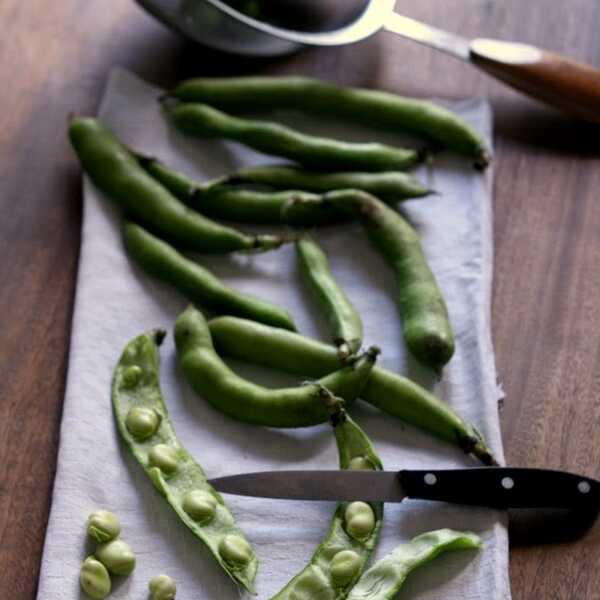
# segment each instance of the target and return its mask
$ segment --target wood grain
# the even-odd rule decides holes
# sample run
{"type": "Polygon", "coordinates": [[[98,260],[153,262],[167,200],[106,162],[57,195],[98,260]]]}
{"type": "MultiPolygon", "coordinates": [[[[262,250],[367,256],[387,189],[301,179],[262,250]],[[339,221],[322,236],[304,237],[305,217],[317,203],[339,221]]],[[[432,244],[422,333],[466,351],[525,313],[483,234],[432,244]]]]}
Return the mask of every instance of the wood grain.
{"type": "MultiPolygon", "coordinates": [[[[50,11],[46,1],[0,1],[0,42],[0,178],[0,332],[0,598],[34,600],[54,472],[67,359],[81,220],[80,176],[65,138],[65,121],[69,112],[94,112],[109,68],[119,63],[164,86],[185,75],[257,72],[309,74],[345,83],[385,88],[409,94],[457,97],[486,93],[493,100],[496,118],[495,240],[496,244],[493,330],[499,374],[506,392],[502,420],[507,458],[513,465],[563,468],[600,478],[600,259],[600,147],[597,127],[575,123],[503,87],[461,63],[385,33],[353,47],[325,50],[310,50],[287,59],[252,61],[226,57],[183,42],[145,16],[131,1],[55,0],[50,11]]],[[[468,36],[493,37],[535,44],[600,66],[600,3],[594,0],[524,2],[520,0],[422,0],[399,3],[408,15],[468,36]]],[[[514,600],[597,600],[600,587],[600,536],[596,527],[579,543],[513,548],[511,552],[511,582],[514,600]]]]}

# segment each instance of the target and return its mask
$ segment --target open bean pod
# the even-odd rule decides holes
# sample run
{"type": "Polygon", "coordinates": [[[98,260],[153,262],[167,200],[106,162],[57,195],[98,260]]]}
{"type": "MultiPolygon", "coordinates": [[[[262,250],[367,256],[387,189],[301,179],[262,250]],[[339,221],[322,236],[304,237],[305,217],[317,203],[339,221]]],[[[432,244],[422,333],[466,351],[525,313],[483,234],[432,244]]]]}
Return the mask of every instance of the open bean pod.
{"type": "MultiPolygon", "coordinates": [[[[280,591],[270,600],[308,600],[314,598],[322,600],[343,600],[361,575],[378,540],[383,516],[383,503],[350,502],[339,504],[334,514],[328,531],[306,567],[299,573],[280,591]]],[[[323,389],[322,396],[330,413],[330,420],[334,430],[341,469],[371,470],[381,470],[383,466],[370,441],[362,429],[345,412],[342,401],[323,389]]]]}
{"type": "Polygon", "coordinates": [[[239,528],[220,494],[208,483],[203,469],[181,445],[170,421],[159,384],[159,357],[158,348],[165,334],[160,331],[151,331],[135,338],[126,346],[114,371],[112,390],[113,409],[120,434],[133,455],[183,523],[205,544],[226,573],[236,582],[251,591],[258,565],[258,561],[250,545],[239,528]]]}
{"type": "Polygon", "coordinates": [[[391,600],[396,597],[409,574],[417,568],[430,562],[439,555],[445,552],[455,550],[476,550],[480,548],[482,542],[478,536],[470,532],[460,532],[449,529],[442,529],[421,534],[410,541],[395,548],[392,552],[376,563],[365,572],[351,591],[348,600],[363,600],[368,597],[378,600],[391,600]]]}

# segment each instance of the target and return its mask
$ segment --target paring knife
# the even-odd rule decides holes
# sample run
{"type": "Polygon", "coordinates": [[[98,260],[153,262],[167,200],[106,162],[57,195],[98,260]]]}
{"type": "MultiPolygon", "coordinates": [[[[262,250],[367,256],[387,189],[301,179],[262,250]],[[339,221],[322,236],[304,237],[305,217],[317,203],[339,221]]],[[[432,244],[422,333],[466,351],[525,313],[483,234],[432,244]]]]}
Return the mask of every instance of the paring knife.
{"type": "Polygon", "coordinates": [[[356,471],[273,471],[242,474],[213,479],[208,482],[221,493],[259,497],[296,500],[345,501],[363,500],[369,501],[400,502],[406,498],[440,501],[459,504],[498,508],[569,508],[600,509],[600,482],[583,476],[561,471],[526,468],[485,467],[479,468],[444,470],[356,471]]]}

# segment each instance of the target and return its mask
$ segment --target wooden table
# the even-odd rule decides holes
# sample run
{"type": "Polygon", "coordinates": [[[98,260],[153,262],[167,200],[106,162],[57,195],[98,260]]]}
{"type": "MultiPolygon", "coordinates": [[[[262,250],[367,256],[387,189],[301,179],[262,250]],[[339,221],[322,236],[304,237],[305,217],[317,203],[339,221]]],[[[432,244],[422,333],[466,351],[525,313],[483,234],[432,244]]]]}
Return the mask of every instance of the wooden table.
{"type": "MultiPolygon", "coordinates": [[[[71,112],[94,113],[110,67],[119,63],[156,82],[167,86],[183,76],[199,73],[226,74],[256,72],[309,74],[349,84],[379,87],[416,95],[462,96],[487,94],[493,102],[496,117],[495,242],[496,246],[493,329],[499,375],[506,393],[502,422],[507,458],[512,465],[563,468],[600,478],[600,172],[598,128],[572,122],[492,82],[469,67],[385,33],[353,47],[328,50],[310,50],[288,59],[255,61],[227,58],[185,43],[154,22],[129,1],[3,0],[0,4],[0,198],[0,464],[0,598],[34,599],[55,468],[80,238],[81,208],[80,174],[65,137],[66,115],[71,112]]],[[[595,0],[421,0],[403,3],[409,15],[466,35],[493,36],[539,44],[600,65],[600,3],[595,0]]],[[[512,548],[511,582],[514,600],[597,600],[600,593],[600,537],[594,528],[577,544],[512,548]]]]}

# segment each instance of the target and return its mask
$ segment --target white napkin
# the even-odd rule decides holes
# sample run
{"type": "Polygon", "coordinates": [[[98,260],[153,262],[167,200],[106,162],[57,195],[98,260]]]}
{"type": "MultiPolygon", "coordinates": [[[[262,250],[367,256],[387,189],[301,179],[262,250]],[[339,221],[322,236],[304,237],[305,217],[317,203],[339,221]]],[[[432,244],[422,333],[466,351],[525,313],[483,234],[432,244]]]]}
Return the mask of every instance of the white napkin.
{"type": "MultiPolygon", "coordinates": [[[[113,578],[113,599],[146,599],[148,579],[166,572],[176,580],[181,600],[234,599],[239,593],[198,540],[185,529],[120,442],[113,420],[110,399],[111,372],[127,341],[149,328],[164,327],[171,333],[174,320],[188,302],[182,295],[144,275],[127,257],[121,244],[118,212],[86,180],[82,245],[57,472],[39,585],[38,600],[72,600],[80,597],[78,577],[81,561],[94,550],[85,533],[86,517],[96,508],[112,509],[122,520],[122,537],[136,550],[138,565],[130,578],[113,578]]],[[[457,351],[435,392],[481,429],[496,455],[503,459],[496,403],[499,397],[490,334],[490,295],[492,270],[491,173],[475,173],[465,159],[440,155],[433,170],[423,168],[419,175],[442,194],[404,203],[402,207],[421,234],[425,250],[446,297],[457,340],[457,351]]],[[[332,433],[327,425],[296,431],[267,429],[239,423],[220,414],[192,392],[178,368],[171,334],[161,348],[163,393],[178,435],[210,477],[257,470],[296,468],[337,468],[337,456],[332,433]]],[[[380,558],[398,544],[427,530],[444,527],[473,530],[484,538],[483,551],[446,554],[408,579],[401,597],[425,600],[509,600],[507,569],[507,535],[500,513],[482,509],[467,509],[436,503],[408,501],[400,505],[386,505],[383,534],[374,558],[380,558]]],[[[274,161],[237,144],[188,139],[169,127],[155,100],[160,91],[121,69],[111,71],[99,117],[126,143],[202,180],[243,166],[274,161]]],[[[431,377],[406,357],[394,295],[394,278],[384,261],[370,247],[357,224],[320,230],[319,237],[331,260],[333,271],[365,320],[365,343],[382,347],[381,364],[433,386],[431,377]]],[[[258,599],[268,599],[305,565],[326,530],[335,506],[330,503],[288,502],[230,496],[226,499],[259,556],[258,599]]],[[[201,262],[229,284],[289,308],[303,334],[328,339],[323,316],[300,282],[292,246],[265,255],[200,257],[201,262]]],[[[387,469],[466,466],[474,464],[459,451],[361,403],[351,413],[369,434],[387,469]]],[[[399,138],[336,122],[328,123],[292,115],[277,115],[308,130],[348,138],[399,143],[399,138]]],[[[450,105],[489,139],[491,118],[488,105],[479,99],[450,105]]],[[[243,374],[275,386],[292,382],[293,378],[237,364],[243,374]]]]}

